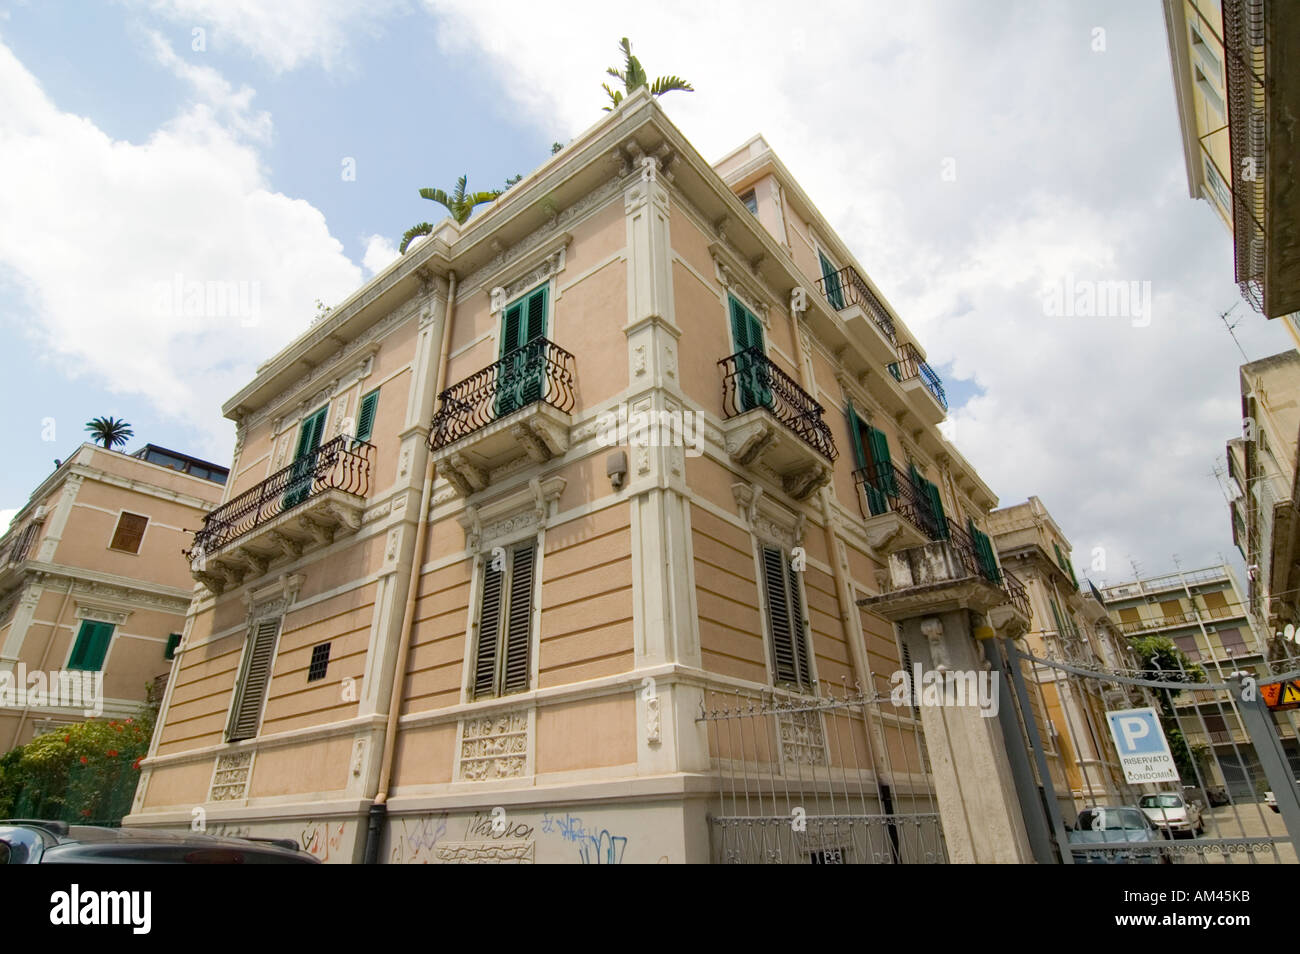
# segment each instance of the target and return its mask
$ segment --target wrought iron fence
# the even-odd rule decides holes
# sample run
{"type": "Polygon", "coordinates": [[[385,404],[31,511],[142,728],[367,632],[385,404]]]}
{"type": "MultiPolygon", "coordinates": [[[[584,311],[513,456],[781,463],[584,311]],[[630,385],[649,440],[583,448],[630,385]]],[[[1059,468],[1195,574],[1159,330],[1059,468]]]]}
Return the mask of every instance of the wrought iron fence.
{"type": "Polygon", "coordinates": [[[339,490],[363,498],[368,495],[374,445],[345,435],[341,435],[299,458],[260,483],[207,514],[202,528],[195,533],[193,547],[184,553],[189,556],[197,551],[210,555],[257,527],[329,490],[339,490]]]}
{"type": "Polygon", "coordinates": [[[862,307],[870,316],[881,333],[896,347],[897,341],[895,326],[887,310],[853,266],[847,265],[832,274],[817,280],[817,287],[837,311],[855,305],[862,307]]]}
{"type": "Polygon", "coordinates": [[[1295,676],[1300,661],[1285,653],[1245,668],[1257,685],[1235,681],[1228,668],[1195,665],[1173,651],[1135,658],[1130,669],[1105,669],[1073,658],[1061,638],[1047,633],[1042,648],[1030,654],[1008,645],[1010,657],[1026,664],[1028,678],[1017,689],[1026,744],[1034,755],[1036,781],[1042,790],[1058,856],[1074,863],[1296,863],[1296,843],[1283,815],[1273,808],[1270,776],[1289,785],[1300,772],[1294,711],[1267,711],[1259,699],[1267,682],[1281,675],[1295,676]],[[1178,778],[1153,782],[1129,781],[1108,719],[1120,709],[1153,708],[1178,778]],[[1033,705],[1051,716],[1060,741],[1033,736],[1022,712],[1033,705]],[[1110,809],[1099,818],[1091,809],[1110,809]]]}
{"type": "Polygon", "coordinates": [[[772,416],[807,444],[831,462],[839,456],[830,429],[823,419],[824,408],[783,371],[766,357],[760,348],[752,347],[718,361],[724,372],[723,387],[723,417],[728,419],[758,407],[765,407],[772,416]]]}
{"type": "Polygon", "coordinates": [[[949,408],[941,380],[937,374],[921,357],[915,346],[908,342],[900,347],[900,360],[887,366],[892,376],[900,382],[920,377],[928,390],[945,411],[949,408]]]}
{"type": "Polygon", "coordinates": [[[1223,0],[1222,11],[1231,170],[1235,272],[1235,278],[1244,296],[1256,310],[1263,310],[1264,264],[1267,240],[1265,198],[1266,156],[1266,92],[1269,78],[1266,74],[1265,4],[1259,0],[1223,0]]]}
{"type": "Polygon", "coordinates": [[[710,692],[702,702],[698,720],[706,724],[718,785],[717,812],[710,814],[712,860],[716,863],[836,864],[886,863],[945,863],[947,855],[923,734],[909,706],[894,707],[886,693],[844,687],[838,695],[800,696],[768,692],[710,692]]]}
{"type": "Polygon", "coordinates": [[[567,413],[574,405],[576,380],[574,356],[548,339],[538,338],[503,356],[500,360],[444,390],[439,396],[439,406],[432,420],[428,444],[435,451],[525,407],[541,401],[567,413]]]}

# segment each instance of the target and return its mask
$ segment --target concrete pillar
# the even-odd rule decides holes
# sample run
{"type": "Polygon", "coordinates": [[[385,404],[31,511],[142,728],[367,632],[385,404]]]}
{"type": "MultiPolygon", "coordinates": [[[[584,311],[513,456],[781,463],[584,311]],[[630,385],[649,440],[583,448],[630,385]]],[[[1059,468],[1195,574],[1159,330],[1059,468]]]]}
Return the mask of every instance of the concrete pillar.
{"type": "MultiPolygon", "coordinates": [[[[890,554],[890,590],[860,603],[898,625],[914,669],[945,674],[971,674],[993,681],[998,707],[1014,705],[1011,686],[1003,685],[986,658],[980,640],[999,634],[1014,635],[1028,627],[1028,616],[1008,603],[1006,590],[982,577],[946,540],[890,554]]],[[[997,714],[976,704],[952,705],[950,697],[940,697],[942,704],[928,704],[923,694],[919,708],[949,859],[955,863],[1026,863],[1034,860],[1006,746],[1023,744],[1019,738],[1007,739],[997,714]]]]}

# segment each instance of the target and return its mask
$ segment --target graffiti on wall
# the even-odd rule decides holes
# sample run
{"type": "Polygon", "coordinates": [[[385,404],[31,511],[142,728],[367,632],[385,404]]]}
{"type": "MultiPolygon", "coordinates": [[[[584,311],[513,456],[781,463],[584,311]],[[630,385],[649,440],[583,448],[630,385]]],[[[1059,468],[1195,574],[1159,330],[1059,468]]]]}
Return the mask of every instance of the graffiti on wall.
{"type": "Polygon", "coordinates": [[[441,838],[446,834],[448,813],[444,811],[439,814],[400,819],[398,825],[392,828],[392,844],[390,854],[390,863],[403,864],[428,864],[438,861],[436,849],[441,838]]]}
{"type": "Polygon", "coordinates": [[[621,864],[628,839],[624,836],[611,835],[608,829],[588,830],[581,819],[568,813],[552,815],[548,812],[543,814],[541,825],[543,833],[556,835],[568,842],[576,844],[581,864],[621,864]]]}
{"type": "Polygon", "coordinates": [[[302,848],[324,862],[329,862],[332,853],[337,861],[350,862],[351,857],[341,857],[344,835],[345,823],[309,821],[299,837],[302,848]]]}

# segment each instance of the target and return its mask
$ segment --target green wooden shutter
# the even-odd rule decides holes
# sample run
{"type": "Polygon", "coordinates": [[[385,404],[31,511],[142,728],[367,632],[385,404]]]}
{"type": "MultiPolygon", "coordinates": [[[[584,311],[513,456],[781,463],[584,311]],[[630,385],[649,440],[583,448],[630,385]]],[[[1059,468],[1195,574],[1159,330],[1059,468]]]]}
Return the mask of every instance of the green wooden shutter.
{"type": "Polygon", "coordinates": [[[503,673],[503,692],[524,691],[528,686],[533,601],[532,597],[533,587],[535,544],[531,542],[514,550],[512,561],[503,673]]]}
{"type": "Polygon", "coordinates": [[[877,486],[884,492],[892,496],[898,496],[898,489],[891,458],[887,437],[884,432],[873,427],[869,427],[869,444],[877,475],[877,486]]]}
{"type": "Polygon", "coordinates": [[[273,662],[274,648],[280,625],[280,619],[261,620],[257,623],[247,653],[236,701],[232,711],[228,732],[228,742],[253,738],[258,734],[262,710],[273,662]]]}
{"type": "Polygon", "coordinates": [[[169,634],[165,649],[164,658],[168,660],[174,659],[175,653],[182,639],[182,635],[177,633],[169,634]]]}
{"type": "Polygon", "coordinates": [[[526,346],[521,358],[520,407],[541,399],[545,369],[545,351],[542,343],[545,333],[545,323],[548,286],[541,286],[529,296],[526,303],[525,324],[521,334],[521,346],[526,346]]]}
{"type": "Polygon", "coordinates": [[[844,308],[844,298],[837,271],[831,262],[819,250],[818,255],[828,301],[838,310],[844,308]]]}
{"type": "Polygon", "coordinates": [[[69,669],[92,671],[101,670],[109,646],[114,628],[113,624],[83,620],[68,665],[69,669]]]}
{"type": "Polygon", "coordinates": [[[889,511],[889,506],[878,480],[878,472],[871,466],[875,459],[874,454],[869,454],[862,441],[862,429],[866,427],[869,447],[872,439],[872,429],[857,416],[851,400],[848,400],[846,412],[855,461],[858,470],[866,469],[866,479],[861,483],[867,499],[869,513],[873,516],[881,515],[889,511]]]}
{"type": "Polygon", "coordinates": [[[792,626],[786,592],[785,562],[781,550],[769,547],[762,547],[763,574],[771,639],[774,676],[777,682],[798,683],[798,666],[792,626]]]}
{"type": "Polygon", "coordinates": [[[360,404],[355,437],[359,441],[368,441],[372,435],[380,390],[376,389],[363,397],[360,404]]]}
{"type": "Polygon", "coordinates": [[[476,698],[493,695],[496,685],[497,650],[499,645],[503,589],[505,571],[492,569],[492,561],[489,557],[484,563],[484,575],[474,673],[473,696],[476,698]]]}
{"type": "Polygon", "coordinates": [[[323,436],[328,405],[304,419],[301,426],[299,440],[283,504],[286,509],[302,502],[310,495],[316,465],[315,452],[319,447],[323,436]]]}
{"type": "Polygon", "coordinates": [[[764,364],[751,356],[739,353],[753,348],[761,355],[764,349],[764,340],[761,322],[753,315],[735,298],[729,298],[733,337],[738,356],[736,360],[736,384],[741,411],[771,405],[772,396],[768,383],[764,364]]]}
{"type": "Polygon", "coordinates": [[[975,545],[977,561],[985,577],[993,582],[1000,582],[1001,577],[993,550],[990,538],[975,526],[973,519],[968,518],[968,531],[975,545]]]}
{"type": "Polygon", "coordinates": [[[923,479],[940,540],[948,538],[948,529],[946,516],[944,512],[942,500],[938,487],[934,483],[923,479]]]}
{"type": "Polygon", "coordinates": [[[1057,633],[1065,636],[1066,632],[1058,606],[1054,598],[1049,597],[1049,602],[1055,621],[1057,633]]]}

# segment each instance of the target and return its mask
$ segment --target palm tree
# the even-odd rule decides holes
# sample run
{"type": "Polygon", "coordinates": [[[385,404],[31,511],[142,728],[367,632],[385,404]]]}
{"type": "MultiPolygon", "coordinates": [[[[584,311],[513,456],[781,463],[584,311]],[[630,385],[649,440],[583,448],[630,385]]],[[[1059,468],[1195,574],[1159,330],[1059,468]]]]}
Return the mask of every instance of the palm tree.
{"type": "Polygon", "coordinates": [[[652,84],[648,84],[648,77],[638,59],[632,54],[629,40],[625,37],[618,46],[624,57],[625,65],[622,71],[611,67],[606,70],[609,75],[620,80],[624,87],[623,91],[614,90],[607,84],[601,84],[612,102],[611,106],[604,107],[604,111],[611,111],[619,106],[626,96],[630,96],[638,88],[648,85],[652,95],[658,97],[669,91],[694,91],[692,86],[680,77],[672,75],[657,78],[652,84]]]}
{"type": "Polygon", "coordinates": [[[91,432],[94,442],[103,444],[105,449],[111,449],[120,444],[125,444],[127,440],[133,436],[133,431],[126,421],[109,417],[97,417],[86,423],[85,431],[91,432]]]}
{"type": "MultiPolygon", "coordinates": [[[[458,179],[455,190],[450,196],[441,189],[423,188],[419,190],[420,197],[439,203],[447,209],[458,224],[464,224],[478,205],[493,201],[502,194],[501,190],[494,190],[472,193],[466,193],[467,174],[458,179]]],[[[404,255],[412,240],[418,236],[431,234],[433,230],[432,224],[423,221],[405,232],[398,251],[404,255]]]]}

